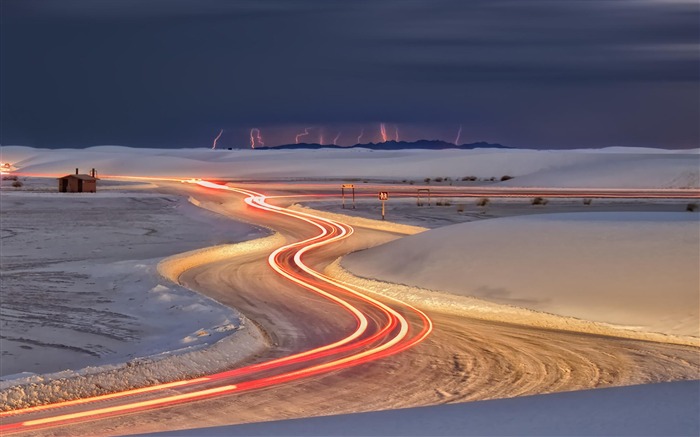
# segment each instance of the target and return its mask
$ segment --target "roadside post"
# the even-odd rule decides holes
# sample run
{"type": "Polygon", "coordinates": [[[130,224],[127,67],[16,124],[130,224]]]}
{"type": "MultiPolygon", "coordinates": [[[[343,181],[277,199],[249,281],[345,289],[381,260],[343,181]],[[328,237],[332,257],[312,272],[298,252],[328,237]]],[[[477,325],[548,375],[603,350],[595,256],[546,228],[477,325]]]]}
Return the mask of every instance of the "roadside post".
{"type": "Polygon", "coordinates": [[[352,191],[352,209],[355,209],[355,189],[354,184],[343,184],[341,185],[342,205],[342,209],[345,209],[345,189],[351,189],[352,191]]]}
{"type": "Polygon", "coordinates": [[[428,202],[428,206],[431,206],[431,198],[430,189],[418,189],[417,192],[417,206],[419,206],[419,207],[423,205],[421,201],[421,193],[427,193],[428,202]]]}
{"type": "Polygon", "coordinates": [[[382,203],[382,220],[385,220],[385,201],[388,200],[388,192],[382,191],[383,192],[379,192],[378,197],[379,199],[382,203]]]}

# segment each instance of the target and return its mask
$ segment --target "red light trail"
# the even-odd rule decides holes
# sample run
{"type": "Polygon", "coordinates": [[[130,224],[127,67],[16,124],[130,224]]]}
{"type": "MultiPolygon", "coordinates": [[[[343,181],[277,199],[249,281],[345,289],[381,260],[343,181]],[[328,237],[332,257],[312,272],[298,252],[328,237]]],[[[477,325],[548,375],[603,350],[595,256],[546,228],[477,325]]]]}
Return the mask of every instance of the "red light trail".
{"type": "Polygon", "coordinates": [[[380,133],[382,138],[382,142],[387,142],[388,138],[387,134],[386,129],[385,123],[380,123],[380,133]]]}
{"type": "Polygon", "coordinates": [[[304,256],[318,248],[343,240],[355,232],[351,226],[310,214],[290,210],[267,203],[267,197],[257,192],[199,180],[183,181],[193,183],[205,188],[246,195],[245,202],[252,207],[269,213],[282,215],[316,229],[316,234],[309,238],[282,246],[269,255],[268,264],[278,274],[289,281],[336,304],[355,319],[355,328],[345,336],[331,343],[284,357],[236,369],[189,380],[180,381],[121,392],[4,412],[0,412],[0,433],[31,430],[49,426],[56,426],[103,418],[256,389],[346,368],[382,358],[404,351],[425,339],[432,330],[432,322],[423,312],[407,304],[393,300],[391,306],[360,292],[361,288],[337,281],[320,273],[304,263],[304,256]],[[66,407],[83,408],[76,412],[65,412],[66,407]],[[136,398],[148,394],[145,400],[136,398]],[[107,400],[116,404],[106,406],[107,400]],[[180,393],[172,394],[176,388],[180,393]]]}

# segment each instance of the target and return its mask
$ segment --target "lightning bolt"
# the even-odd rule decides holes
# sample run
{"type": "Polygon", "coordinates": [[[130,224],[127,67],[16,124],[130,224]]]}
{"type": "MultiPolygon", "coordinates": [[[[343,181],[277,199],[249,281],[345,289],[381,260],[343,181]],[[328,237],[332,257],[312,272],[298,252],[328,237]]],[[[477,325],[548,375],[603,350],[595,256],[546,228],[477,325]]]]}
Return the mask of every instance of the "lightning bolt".
{"type": "Polygon", "coordinates": [[[462,132],[462,125],[460,124],[454,144],[457,145],[459,144],[460,137],[462,132]]]}
{"type": "Polygon", "coordinates": [[[357,144],[361,144],[361,139],[364,134],[364,126],[361,130],[361,131],[358,137],[357,138],[357,144]]]}
{"type": "Polygon", "coordinates": [[[250,136],[251,148],[255,150],[255,143],[257,139],[257,141],[259,146],[264,146],[264,143],[261,136],[261,132],[260,129],[256,128],[252,128],[250,131],[250,136]]]}
{"type": "Polygon", "coordinates": [[[382,138],[382,142],[387,142],[387,135],[385,123],[380,123],[380,131],[382,138]]]}
{"type": "Polygon", "coordinates": [[[298,144],[299,144],[299,140],[300,138],[309,134],[309,129],[312,129],[309,127],[305,128],[304,127],[304,132],[302,133],[297,134],[295,138],[295,143],[298,144]]]}
{"type": "Polygon", "coordinates": [[[395,141],[398,142],[399,142],[399,128],[397,124],[395,127],[395,141]]]}
{"type": "Polygon", "coordinates": [[[340,131],[335,137],[332,144],[335,145],[337,145],[338,140],[342,133],[342,131],[340,131]]]}
{"type": "Polygon", "coordinates": [[[222,135],[223,131],[223,129],[221,129],[219,133],[216,137],[213,142],[212,149],[212,150],[216,149],[217,142],[222,135]]]}

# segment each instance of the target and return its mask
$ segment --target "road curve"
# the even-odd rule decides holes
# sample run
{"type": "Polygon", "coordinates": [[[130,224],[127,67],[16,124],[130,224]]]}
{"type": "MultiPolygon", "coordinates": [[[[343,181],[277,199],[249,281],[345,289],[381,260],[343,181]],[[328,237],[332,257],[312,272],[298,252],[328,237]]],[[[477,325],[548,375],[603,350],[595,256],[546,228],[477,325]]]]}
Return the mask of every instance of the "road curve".
{"type": "Polygon", "coordinates": [[[252,207],[274,214],[279,214],[304,223],[316,230],[316,235],[281,247],[269,254],[268,264],[278,274],[287,280],[331,302],[346,313],[346,317],[354,320],[354,327],[345,334],[341,329],[334,341],[288,355],[236,369],[186,381],[181,381],[118,393],[20,409],[1,413],[0,433],[35,430],[44,427],[71,424],[85,420],[91,420],[167,406],[266,387],[357,365],[395,354],[412,347],[425,339],[433,328],[430,319],[421,311],[409,305],[396,302],[390,305],[363,294],[316,271],[305,264],[303,258],[315,250],[342,240],[353,234],[353,228],[335,221],[270,205],[262,194],[205,181],[196,181],[202,188],[229,191],[247,196],[244,201],[252,207]],[[172,389],[181,390],[178,394],[171,394],[172,389]]]}
{"type": "MultiPolygon", "coordinates": [[[[257,207],[276,208],[251,190],[239,190],[250,207],[241,213],[249,220],[260,221],[282,231],[290,241],[288,251],[281,250],[273,255],[202,266],[183,275],[183,283],[238,309],[261,325],[271,335],[274,346],[251,367],[282,362],[246,375],[228,372],[228,378],[181,383],[152,392],[127,394],[126,398],[89,401],[89,409],[122,405],[127,397],[130,403],[169,398],[168,402],[122,412],[78,418],[91,422],[70,423],[70,428],[48,428],[37,431],[36,435],[87,434],[124,434],[348,412],[505,397],[606,386],[697,378],[700,361],[697,348],[541,329],[475,320],[424,309],[434,328],[430,336],[388,359],[368,360],[365,355],[352,365],[344,365],[351,356],[384,346],[402,334],[401,322],[392,322],[391,314],[327,282],[329,278],[314,276],[295,263],[295,258],[315,273],[342,254],[396,237],[389,234],[360,228],[353,230],[338,223],[310,223],[257,207]],[[364,323],[353,311],[298,283],[292,283],[281,273],[269,276],[270,262],[281,264],[289,276],[307,278],[311,286],[330,291],[363,313],[367,323],[364,332],[338,347],[344,348],[366,341],[359,349],[326,355],[328,349],[304,356],[299,362],[279,361],[353,336],[364,323]],[[252,384],[246,391],[239,388],[252,378],[272,383],[268,386],[252,384]],[[285,377],[274,379],[282,371],[301,376],[278,385],[285,377]],[[316,246],[297,256],[304,240],[316,246]],[[344,361],[339,368],[319,367],[335,361],[344,361]],[[308,366],[320,370],[305,374],[295,373],[308,366]],[[332,239],[333,244],[319,244],[332,239]]],[[[408,322],[406,341],[418,339],[427,326],[412,309],[375,297],[376,301],[392,308],[408,322]]],[[[47,412],[35,412],[21,418],[46,417],[83,408],[66,406],[47,412]]],[[[235,190],[210,186],[206,194],[214,199],[235,190]]],[[[394,343],[398,349],[409,344],[403,340],[394,343]]],[[[47,427],[68,424],[53,421],[47,427]]],[[[375,358],[388,354],[385,348],[375,358]]]]}

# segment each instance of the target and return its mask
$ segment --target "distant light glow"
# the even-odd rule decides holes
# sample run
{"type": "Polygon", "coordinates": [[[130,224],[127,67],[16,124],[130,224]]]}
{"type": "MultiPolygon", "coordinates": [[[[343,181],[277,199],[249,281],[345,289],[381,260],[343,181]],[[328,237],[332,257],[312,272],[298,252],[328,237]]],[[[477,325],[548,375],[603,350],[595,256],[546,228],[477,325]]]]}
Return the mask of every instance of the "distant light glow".
{"type": "Polygon", "coordinates": [[[335,136],[333,141],[333,145],[337,145],[337,143],[342,133],[342,131],[338,132],[336,136],[335,136]]]}
{"type": "Polygon", "coordinates": [[[395,127],[395,141],[398,142],[399,142],[399,128],[397,124],[395,127]]]}
{"type": "Polygon", "coordinates": [[[16,167],[12,164],[8,162],[3,162],[5,163],[0,163],[0,174],[4,174],[9,173],[16,170],[16,167]]]}
{"type": "Polygon", "coordinates": [[[382,138],[382,142],[387,142],[388,138],[386,128],[385,123],[380,123],[380,133],[382,138]]]}
{"type": "Polygon", "coordinates": [[[362,129],[361,127],[361,131],[358,137],[357,138],[357,144],[361,144],[361,138],[363,137],[364,133],[364,126],[362,129]]]}
{"type": "Polygon", "coordinates": [[[454,142],[455,145],[459,145],[459,143],[462,131],[462,125],[460,124],[455,141],[454,142]]]}

